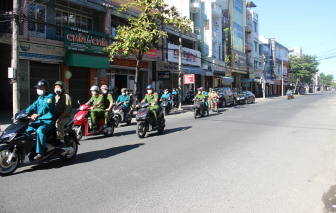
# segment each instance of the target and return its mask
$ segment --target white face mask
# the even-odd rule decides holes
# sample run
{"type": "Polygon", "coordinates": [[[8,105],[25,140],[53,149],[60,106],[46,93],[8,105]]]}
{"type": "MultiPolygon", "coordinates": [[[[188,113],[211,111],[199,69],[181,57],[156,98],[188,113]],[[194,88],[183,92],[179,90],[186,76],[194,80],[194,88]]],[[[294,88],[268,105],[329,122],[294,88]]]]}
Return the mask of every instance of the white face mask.
{"type": "Polygon", "coordinates": [[[198,94],[201,94],[201,91],[198,91],[198,94]]]}
{"type": "Polygon", "coordinates": [[[125,93],[122,93],[122,96],[125,96],[125,93]]]}
{"type": "Polygon", "coordinates": [[[57,88],[57,89],[54,90],[55,94],[59,94],[58,95],[62,93],[62,89],[57,88]]]}
{"type": "Polygon", "coordinates": [[[93,91],[92,94],[94,96],[96,96],[97,92],[95,91],[93,91]]]}
{"type": "Polygon", "coordinates": [[[164,92],[164,94],[167,94],[167,92],[164,92]]]}
{"type": "Polygon", "coordinates": [[[130,93],[126,92],[126,96],[127,95],[130,93]]]}
{"type": "Polygon", "coordinates": [[[148,94],[152,94],[152,90],[147,90],[148,94]]]}
{"type": "Polygon", "coordinates": [[[102,90],[103,95],[104,94],[107,94],[107,91],[106,90],[102,90]]]}
{"type": "Polygon", "coordinates": [[[37,94],[39,95],[43,95],[44,94],[44,90],[37,89],[37,94]]]}
{"type": "Polygon", "coordinates": [[[174,89],[173,92],[175,91],[174,89]]]}

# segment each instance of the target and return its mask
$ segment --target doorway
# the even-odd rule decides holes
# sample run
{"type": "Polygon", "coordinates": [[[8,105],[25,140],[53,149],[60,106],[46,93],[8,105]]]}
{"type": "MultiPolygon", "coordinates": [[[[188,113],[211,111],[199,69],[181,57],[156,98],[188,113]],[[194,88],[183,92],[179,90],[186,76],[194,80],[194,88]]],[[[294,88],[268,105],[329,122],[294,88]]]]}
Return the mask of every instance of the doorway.
{"type": "Polygon", "coordinates": [[[115,86],[116,86],[118,90],[117,91],[118,94],[121,94],[121,89],[123,88],[127,88],[127,75],[115,75],[115,86]]]}

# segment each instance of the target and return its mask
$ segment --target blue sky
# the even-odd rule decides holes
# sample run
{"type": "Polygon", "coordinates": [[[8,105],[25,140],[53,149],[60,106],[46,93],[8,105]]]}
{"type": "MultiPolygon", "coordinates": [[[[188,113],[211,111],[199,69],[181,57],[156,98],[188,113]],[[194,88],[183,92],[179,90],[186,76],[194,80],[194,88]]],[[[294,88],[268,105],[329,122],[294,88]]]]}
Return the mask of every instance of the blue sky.
{"type": "MultiPolygon", "coordinates": [[[[328,56],[336,56],[336,32],[335,21],[336,0],[321,0],[317,1],[309,0],[252,0],[257,6],[254,10],[258,13],[259,21],[259,35],[263,35],[268,38],[275,38],[276,41],[287,47],[294,47],[301,46],[304,54],[316,55],[321,58],[324,58],[328,56]]],[[[319,67],[320,72],[327,74],[333,74],[336,80],[336,57],[331,59],[321,60],[319,67]]]]}

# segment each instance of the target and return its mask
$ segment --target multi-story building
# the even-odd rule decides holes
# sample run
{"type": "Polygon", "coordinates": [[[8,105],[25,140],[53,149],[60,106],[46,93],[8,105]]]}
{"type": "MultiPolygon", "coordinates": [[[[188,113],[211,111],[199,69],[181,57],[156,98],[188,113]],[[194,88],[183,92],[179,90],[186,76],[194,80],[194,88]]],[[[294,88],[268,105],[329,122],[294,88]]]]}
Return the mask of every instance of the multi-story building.
{"type": "Polygon", "coordinates": [[[302,56],[302,48],[301,46],[299,47],[290,47],[289,46],[288,51],[291,56],[295,56],[300,57],[302,56]]]}
{"type": "MultiPolygon", "coordinates": [[[[265,80],[265,95],[268,96],[272,95],[272,90],[274,83],[275,82],[271,80],[271,60],[270,62],[271,56],[271,52],[270,43],[266,40],[267,41],[263,40],[264,41],[260,41],[259,48],[259,59],[260,57],[259,67],[265,80]],[[263,42],[267,42],[268,43],[263,43],[263,42]]],[[[255,80],[260,79],[258,83],[258,84],[255,85],[255,92],[258,96],[262,96],[262,78],[256,75],[255,80]]]]}

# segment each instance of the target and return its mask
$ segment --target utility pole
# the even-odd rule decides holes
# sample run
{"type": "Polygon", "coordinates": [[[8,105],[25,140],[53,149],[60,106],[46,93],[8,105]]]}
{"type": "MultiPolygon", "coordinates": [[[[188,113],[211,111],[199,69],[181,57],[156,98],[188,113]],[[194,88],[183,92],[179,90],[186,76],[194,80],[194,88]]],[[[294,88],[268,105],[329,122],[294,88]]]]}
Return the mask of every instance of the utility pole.
{"type": "Polygon", "coordinates": [[[266,87],[265,82],[266,78],[265,80],[265,67],[266,63],[265,58],[266,57],[264,53],[263,55],[263,80],[262,84],[263,88],[263,99],[265,99],[265,91],[266,87]]]}
{"type": "Polygon", "coordinates": [[[282,86],[281,91],[282,89],[282,97],[284,94],[283,89],[284,91],[284,84],[283,86],[284,81],[283,76],[283,59],[284,55],[282,58],[282,76],[281,77],[282,81],[282,85],[280,86],[282,86]]]}
{"type": "Polygon", "coordinates": [[[179,33],[179,69],[178,86],[179,91],[178,98],[179,100],[178,105],[178,109],[181,110],[182,110],[182,41],[181,30],[179,33]]]}
{"type": "Polygon", "coordinates": [[[12,56],[11,67],[13,70],[12,88],[13,90],[13,116],[20,111],[19,105],[20,101],[20,97],[18,87],[19,89],[19,84],[17,75],[18,71],[19,62],[18,57],[18,47],[19,23],[18,24],[19,20],[18,18],[19,14],[19,5],[18,0],[13,0],[13,11],[12,32],[12,56]]]}

